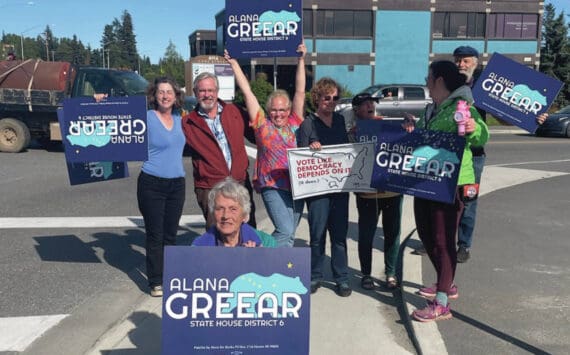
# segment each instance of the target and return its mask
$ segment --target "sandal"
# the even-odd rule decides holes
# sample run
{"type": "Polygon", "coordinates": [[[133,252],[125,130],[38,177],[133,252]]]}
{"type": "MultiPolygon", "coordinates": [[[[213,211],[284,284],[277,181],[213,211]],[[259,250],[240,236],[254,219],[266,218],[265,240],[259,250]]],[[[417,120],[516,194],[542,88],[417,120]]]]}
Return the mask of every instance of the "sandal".
{"type": "Polygon", "coordinates": [[[398,284],[397,280],[395,276],[387,276],[386,281],[386,285],[388,289],[393,289],[397,288],[398,284]]]}
{"type": "Polygon", "coordinates": [[[361,280],[361,286],[363,289],[370,290],[374,289],[374,282],[371,276],[369,275],[364,275],[361,280]]]}

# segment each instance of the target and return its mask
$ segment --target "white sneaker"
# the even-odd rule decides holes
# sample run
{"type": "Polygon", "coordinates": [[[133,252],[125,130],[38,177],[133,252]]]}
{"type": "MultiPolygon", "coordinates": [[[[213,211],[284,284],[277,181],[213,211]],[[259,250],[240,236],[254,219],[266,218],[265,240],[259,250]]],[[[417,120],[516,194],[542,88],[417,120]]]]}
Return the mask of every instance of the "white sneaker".
{"type": "Polygon", "coordinates": [[[150,295],[153,297],[162,297],[163,295],[163,289],[161,285],[156,285],[158,286],[153,286],[150,291],[150,295]]]}

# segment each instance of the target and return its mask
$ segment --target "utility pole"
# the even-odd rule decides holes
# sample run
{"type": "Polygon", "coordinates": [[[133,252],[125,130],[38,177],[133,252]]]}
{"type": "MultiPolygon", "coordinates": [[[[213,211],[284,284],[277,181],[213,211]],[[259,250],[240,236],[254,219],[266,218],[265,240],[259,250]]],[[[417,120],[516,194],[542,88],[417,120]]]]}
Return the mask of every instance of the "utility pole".
{"type": "Polygon", "coordinates": [[[277,90],[277,57],[274,57],[273,68],[273,81],[274,91],[277,90]]]}
{"type": "Polygon", "coordinates": [[[49,49],[48,36],[47,32],[42,33],[44,34],[45,39],[46,55],[46,61],[49,61],[49,49]]]}

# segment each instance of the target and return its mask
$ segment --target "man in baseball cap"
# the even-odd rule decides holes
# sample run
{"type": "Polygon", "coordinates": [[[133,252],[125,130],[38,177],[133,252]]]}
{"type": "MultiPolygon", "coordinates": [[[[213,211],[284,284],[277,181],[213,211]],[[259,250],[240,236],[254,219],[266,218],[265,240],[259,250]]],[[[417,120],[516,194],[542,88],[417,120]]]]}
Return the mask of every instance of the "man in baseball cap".
{"type": "Polygon", "coordinates": [[[455,49],[453,53],[454,58],[455,62],[461,73],[465,74],[467,77],[466,85],[472,86],[474,81],[473,76],[474,72],[478,65],[478,59],[479,55],[478,51],[474,48],[469,46],[460,46],[455,49]]]}

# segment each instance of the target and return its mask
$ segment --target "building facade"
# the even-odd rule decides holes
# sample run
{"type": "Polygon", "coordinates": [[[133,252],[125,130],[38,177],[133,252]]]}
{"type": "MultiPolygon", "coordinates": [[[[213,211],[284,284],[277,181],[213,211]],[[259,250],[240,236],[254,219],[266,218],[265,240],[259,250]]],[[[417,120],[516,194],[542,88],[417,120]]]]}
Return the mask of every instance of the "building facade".
{"type": "MultiPolygon", "coordinates": [[[[451,52],[460,45],[470,45],[480,51],[480,62],[484,66],[493,53],[497,52],[536,69],[540,61],[541,26],[544,2],[535,0],[351,0],[303,0],[303,35],[308,50],[307,71],[310,76],[308,85],[324,76],[333,77],[354,94],[372,84],[424,84],[428,66],[431,61],[442,59],[452,59],[451,52]]],[[[291,58],[277,58],[277,87],[284,88],[292,87],[295,60],[291,58]]],[[[269,58],[252,59],[249,64],[252,77],[259,71],[265,71],[272,82],[274,75],[273,59],[269,58]]],[[[223,10],[216,15],[217,54],[222,55],[223,51],[225,14],[223,10]]]]}
{"type": "Polygon", "coordinates": [[[217,47],[216,30],[197,30],[189,35],[188,40],[189,38],[190,57],[193,58],[202,55],[213,55],[217,54],[217,47]]]}

